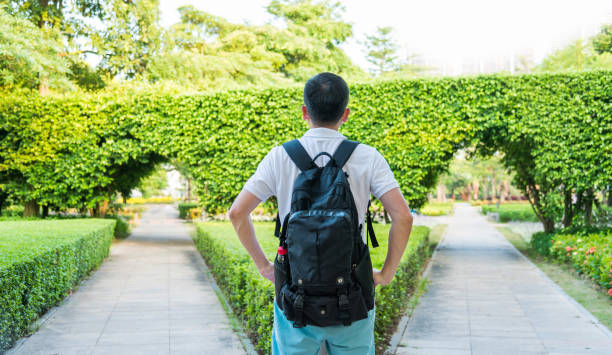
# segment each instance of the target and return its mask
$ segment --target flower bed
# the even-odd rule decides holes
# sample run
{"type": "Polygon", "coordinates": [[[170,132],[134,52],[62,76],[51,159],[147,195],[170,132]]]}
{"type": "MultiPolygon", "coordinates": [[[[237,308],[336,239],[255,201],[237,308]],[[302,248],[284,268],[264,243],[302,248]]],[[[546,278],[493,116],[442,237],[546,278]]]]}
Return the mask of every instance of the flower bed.
{"type": "Polygon", "coordinates": [[[15,341],[29,332],[31,324],[42,314],[57,303],[89,272],[98,266],[108,254],[113,235],[115,220],[109,219],[70,219],[60,220],[9,221],[0,222],[0,353],[11,347],[15,341]]]}
{"type": "MultiPolygon", "coordinates": [[[[196,246],[202,254],[216,279],[220,288],[227,298],[258,351],[262,353],[269,353],[273,316],[273,306],[274,288],[273,284],[261,277],[246,251],[242,246],[230,223],[226,222],[197,223],[196,246]]],[[[376,314],[375,337],[378,351],[386,347],[390,330],[398,316],[402,314],[404,302],[410,295],[417,284],[420,272],[429,254],[428,228],[419,226],[414,228],[395,279],[388,286],[376,288],[376,314]]],[[[255,224],[255,230],[262,247],[270,260],[274,257],[279,242],[273,235],[274,223],[260,222],[255,224]]],[[[387,245],[387,237],[390,225],[375,225],[380,245],[378,249],[371,249],[373,267],[381,268],[385,258],[387,245]]]]}
{"type": "Polygon", "coordinates": [[[600,286],[612,299],[612,230],[607,232],[593,233],[582,232],[569,234],[559,234],[552,236],[549,255],[558,260],[569,263],[580,273],[587,276],[600,286]]]}

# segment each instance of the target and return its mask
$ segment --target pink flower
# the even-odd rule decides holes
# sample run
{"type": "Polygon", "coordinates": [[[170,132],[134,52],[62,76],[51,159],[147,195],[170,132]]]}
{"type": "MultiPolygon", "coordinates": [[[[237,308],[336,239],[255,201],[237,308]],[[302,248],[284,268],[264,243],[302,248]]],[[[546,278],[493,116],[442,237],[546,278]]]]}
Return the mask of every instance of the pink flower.
{"type": "Polygon", "coordinates": [[[569,252],[573,249],[569,246],[566,247],[566,252],[569,252]]]}
{"type": "Polygon", "coordinates": [[[612,289],[609,289],[608,291],[608,295],[611,296],[612,296],[612,289]]]}

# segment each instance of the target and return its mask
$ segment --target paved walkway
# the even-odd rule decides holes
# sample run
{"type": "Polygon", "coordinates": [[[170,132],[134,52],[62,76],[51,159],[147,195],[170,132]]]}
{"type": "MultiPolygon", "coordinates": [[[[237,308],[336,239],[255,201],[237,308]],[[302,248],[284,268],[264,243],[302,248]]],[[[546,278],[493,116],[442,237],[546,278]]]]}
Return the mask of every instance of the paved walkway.
{"type": "Polygon", "coordinates": [[[529,262],[471,206],[458,203],[454,215],[444,222],[449,224],[446,234],[433,260],[427,276],[431,281],[426,294],[422,296],[397,348],[397,354],[488,354],[612,354],[612,337],[611,333],[546,277],[542,272],[529,262]]]}
{"type": "Polygon", "coordinates": [[[205,272],[206,267],[189,236],[189,229],[178,219],[176,210],[171,206],[152,206],[142,218],[140,224],[128,239],[112,247],[110,258],[59,307],[52,311],[38,332],[18,344],[9,354],[188,354],[200,354],[211,351],[220,354],[245,354],[241,344],[234,333],[205,272]]]}

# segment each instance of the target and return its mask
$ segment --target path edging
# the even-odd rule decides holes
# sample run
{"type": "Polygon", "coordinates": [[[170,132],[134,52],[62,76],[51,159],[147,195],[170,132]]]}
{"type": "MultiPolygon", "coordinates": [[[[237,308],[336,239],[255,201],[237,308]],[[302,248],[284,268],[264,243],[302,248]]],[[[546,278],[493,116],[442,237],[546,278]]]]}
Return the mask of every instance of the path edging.
{"type": "MultiPolygon", "coordinates": [[[[258,354],[250,339],[245,332],[244,329],[239,320],[233,311],[227,299],[217,284],[215,279],[210,270],[204,258],[196,247],[196,250],[200,258],[204,271],[209,279],[212,287],[224,310],[231,324],[233,329],[247,354],[250,355],[256,355],[258,354]]],[[[194,240],[193,230],[192,229],[191,239],[194,240]]]]}
{"type": "MultiPolygon", "coordinates": [[[[385,351],[384,355],[392,355],[396,354],[397,350],[405,332],[412,318],[412,313],[405,312],[399,322],[395,332],[392,336],[389,343],[389,347],[385,351]]],[[[447,234],[449,230],[448,225],[444,231],[430,258],[427,266],[420,279],[426,279],[430,271],[434,258],[437,254],[438,250],[443,243],[447,234]]],[[[430,228],[431,231],[435,226],[430,228]]]]}
{"type": "MultiPolygon", "coordinates": [[[[612,339],[612,332],[594,316],[593,317],[592,313],[585,308],[578,302],[569,295],[556,283],[551,279],[536,265],[503,236],[495,226],[495,232],[505,240],[511,247],[515,252],[519,254],[521,258],[527,262],[531,267],[535,269],[537,274],[538,274],[562,294],[562,296],[572,304],[582,313],[586,316],[586,318],[590,321],[608,337],[608,338],[612,339]]],[[[487,220],[488,223],[492,223],[490,222],[487,220]]]]}

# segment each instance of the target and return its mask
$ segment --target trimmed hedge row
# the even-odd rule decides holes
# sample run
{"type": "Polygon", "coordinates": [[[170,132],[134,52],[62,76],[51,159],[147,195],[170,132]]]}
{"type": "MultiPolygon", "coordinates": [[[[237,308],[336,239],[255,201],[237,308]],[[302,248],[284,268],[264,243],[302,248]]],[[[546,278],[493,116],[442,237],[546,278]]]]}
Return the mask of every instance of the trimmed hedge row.
{"type": "MultiPolygon", "coordinates": [[[[266,153],[273,147],[303,134],[308,129],[301,117],[302,93],[300,87],[181,95],[142,91],[130,91],[63,97],[49,97],[14,95],[0,96],[0,183],[14,200],[31,201],[57,209],[100,206],[113,192],[128,192],[161,161],[171,160],[192,178],[204,212],[214,215],[225,212],[266,153]]],[[[479,154],[503,153],[502,164],[513,172],[515,185],[534,203],[537,215],[549,232],[567,215],[566,227],[571,224],[574,216],[590,221],[594,197],[612,184],[612,104],[612,71],[579,73],[530,75],[491,75],[471,77],[403,80],[350,85],[351,116],[340,132],[346,136],[377,148],[387,160],[412,208],[420,208],[458,149],[475,146],[479,154]],[[572,192],[578,197],[573,203],[572,192]]]]}
{"type": "MultiPolygon", "coordinates": [[[[263,353],[269,353],[273,318],[274,285],[261,277],[249,256],[240,243],[230,223],[226,222],[197,223],[196,246],[207,262],[220,288],[225,295],[253,341],[257,350],[263,353]]],[[[405,253],[395,278],[388,286],[376,288],[376,315],[375,336],[377,348],[386,347],[387,334],[402,311],[405,301],[418,282],[418,276],[429,254],[428,227],[414,227],[405,253]]],[[[273,235],[274,223],[258,222],[255,226],[255,230],[263,249],[271,261],[274,256],[279,242],[273,235]]],[[[371,249],[373,266],[379,268],[384,264],[389,226],[376,224],[375,228],[381,245],[378,249],[371,249]]]]}
{"type": "Polygon", "coordinates": [[[534,212],[532,206],[528,203],[512,203],[508,204],[503,204],[499,206],[499,208],[495,205],[481,205],[481,211],[483,214],[492,213],[498,213],[500,222],[504,223],[512,221],[518,221],[539,222],[538,218],[534,212]]]}
{"type": "Polygon", "coordinates": [[[184,219],[190,219],[190,209],[199,207],[199,203],[179,203],[178,206],[179,214],[179,218],[184,219]]]}
{"type": "Polygon", "coordinates": [[[612,230],[595,232],[583,231],[574,233],[572,232],[563,232],[555,234],[539,233],[534,234],[531,244],[537,251],[544,255],[573,266],[576,271],[588,277],[601,287],[608,296],[612,299],[612,230]]]}
{"type": "Polygon", "coordinates": [[[0,353],[10,348],[16,340],[30,332],[30,325],[41,315],[61,300],[89,272],[98,266],[108,254],[116,221],[107,219],[73,219],[64,220],[8,221],[0,223],[0,353]]]}

